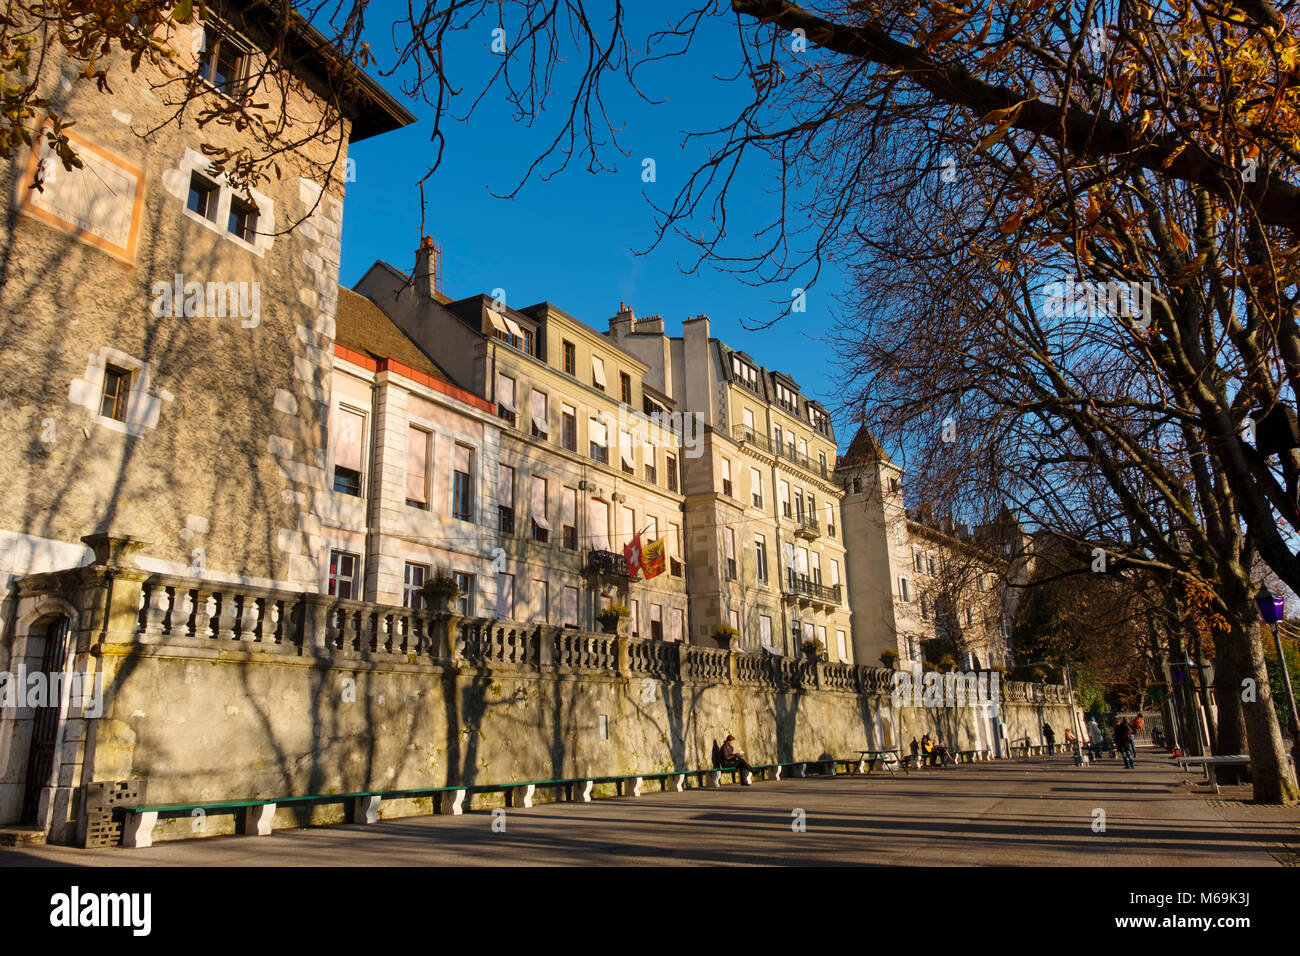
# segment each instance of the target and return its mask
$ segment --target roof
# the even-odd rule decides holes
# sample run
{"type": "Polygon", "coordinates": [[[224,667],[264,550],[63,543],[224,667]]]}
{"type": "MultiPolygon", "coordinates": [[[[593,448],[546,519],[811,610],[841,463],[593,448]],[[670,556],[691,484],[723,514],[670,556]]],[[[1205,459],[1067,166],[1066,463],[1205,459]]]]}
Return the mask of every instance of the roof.
{"type": "Polygon", "coordinates": [[[446,372],[390,319],[379,306],[369,299],[340,285],[336,324],[336,344],[376,360],[390,358],[447,384],[456,384],[446,372]]]}
{"type": "MultiPolygon", "coordinates": [[[[417,119],[374,80],[298,12],[289,10],[284,53],[285,62],[295,66],[299,63],[309,67],[325,80],[325,86],[349,98],[340,104],[350,115],[353,123],[349,142],[355,142],[412,124],[417,119]]],[[[233,0],[228,4],[218,6],[218,15],[230,16],[236,9],[245,17],[241,26],[246,30],[254,25],[264,31],[267,39],[274,40],[279,34],[282,11],[281,6],[258,0],[233,0]]],[[[316,92],[328,94],[327,90],[318,88],[316,92]]]]}
{"type": "Polygon", "coordinates": [[[858,430],[845,454],[840,457],[838,464],[843,465],[851,465],[869,461],[882,461],[890,465],[894,464],[868,426],[864,424],[858,430]]]}

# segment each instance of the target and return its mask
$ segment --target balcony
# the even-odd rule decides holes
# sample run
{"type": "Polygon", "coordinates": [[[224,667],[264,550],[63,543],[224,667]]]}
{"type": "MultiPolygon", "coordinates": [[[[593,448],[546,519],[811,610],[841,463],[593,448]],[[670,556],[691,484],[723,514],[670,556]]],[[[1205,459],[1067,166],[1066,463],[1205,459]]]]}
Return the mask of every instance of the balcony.
{"type": "Polygon", "coordinates": [[[813,540],[819,537],[821,533],[820,525],[816,515],[799,512],[795,518],[795,534],[800,537],[813,540]]]}
{"type": "Polygon", "coordinates": [[[624,556],[620,553],[602,550],[592,550],[588,552],[585,568],[586,573],[628,579],[627,566],[624,556]]]}
{"type": "Polygon", "coordinates": [[[794,464],[811,474],[825,478],[829,477],[829,468],[819,461],[815,462],[811,460],[805,455],[798,453],[793,445],[775,446],[774,451],[776,456],[794,464]]]}
{"type": "Polygon", "coordinates": [[[788,571],[784,589],[786,596],[815,601],[825,604],[837,606],[841,604],[841,585],[826,586],[814,581],[806,575],[798,574],[793,571],[788,571]]]}
{"type": "Polygon", "coordinates": [[[733,426],[732,433],[733,439],[743,443],[748,444],[768,453],[772,453],[772,443],[767,437],[758,433],[752,428],[742,425],[733,426]]]}

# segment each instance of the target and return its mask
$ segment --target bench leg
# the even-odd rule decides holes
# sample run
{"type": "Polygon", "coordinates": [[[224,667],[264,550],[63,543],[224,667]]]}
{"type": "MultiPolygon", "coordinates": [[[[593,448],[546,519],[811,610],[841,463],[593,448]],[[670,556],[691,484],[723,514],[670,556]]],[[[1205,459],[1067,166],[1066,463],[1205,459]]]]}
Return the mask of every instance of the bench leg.
{"type": "Polygon", "coordinates": [[[864,758],[859,760],[856,768],[855,773],[859,774],[863,774],[868,772],[866,768],[867,762],[864,758]]]}
{"type": "Polygon", "coordinates": [[[352,800],[350,822],[362,824],[375,824],[378,820],[378,813],[382,798],[379,795],[357,797],[352,800]]]}
{"type": "Polygon", "coordinates": [[[590,780],[585,780],[575,783],[573,791],[573,798],[574,802],[591,802],[591,796],[594,786],[594,782],[590,780]]]}
{"type": "Polygon", "coordinates": [[[620,781],[620,795],[626,795],[634,797],[639,797],[641,793],[642,778],[638,776],[630,780],[620,781]]]}
{"type": "Polygon", "coordinates": [[[742,771],[741,774],[742,778],[742,782],[747,785],[752,784],[753,780],[753,774],[746,772],[742,771]]]}
{"type": "Polygon", "coordinates": [[[441,792],[435,796],[436,812],[441,815],[462,815],[466,791],[462,789],[441,792]]]}
{"type": "Polygon", "coordinates": [[[122,845],[131,848],[146,848],[152,845],[152,833],[159,814],[155,811],[127,814],[123,836],[122,845]]]}
{"type": "Polygon", "coordinates": [[[244,808],[240,814],[237,830],[240,834],[261,836],[268,835],[272,832],[271,823],[277,804],[272,803],[258,806],[244,808]]]}
{"type": "Polygon", "coordinates": [[[721,771],[717,770],[713,770],[708,773],[709,787],[714,788],[721,788],[721,771]]]}
{"type": "Polygon", "coordinates": [[[779,765],[773,768],[773,779],[777,781],[781,781],[782,767],[779,765]]]}
{"type": "Polygon", "coordinates": [[[806,778],[806,763],[798,763],[795,768],[794,776],[798,778],[806,778]]]}
{"type": "MultiPolygon", "coordinates": [[[[671,778],[675,792],[683,792],[685,781],[685,774],[678,774],[671,778]]],[[[665,781],[665,786],[667,786],[667,781],[665,781]]]]}
{"type": "Polygon", "coordinates": [[[535,786],[530,784],[511,788],[506,792],[507,805],[513,808],[532,808],[532,798],[535,791],[535,786]]]}

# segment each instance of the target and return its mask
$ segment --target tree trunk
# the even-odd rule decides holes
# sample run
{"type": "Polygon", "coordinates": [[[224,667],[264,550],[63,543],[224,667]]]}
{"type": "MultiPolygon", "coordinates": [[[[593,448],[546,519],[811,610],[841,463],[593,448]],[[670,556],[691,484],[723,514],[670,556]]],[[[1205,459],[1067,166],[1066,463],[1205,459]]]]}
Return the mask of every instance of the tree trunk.
{"type": "MultiPolygon", "coordinates": [[[[1236,676],[1236,669],[1231,642],[1226,634],[1215,642],[1215,673],[1213,702],[1209,698],[1208,688],[1202,687],[1202,702],[1210,727],[1213,753],[1219,756],[1244,753],[1243,744],[1240,681],[1236,676]]],[[[1245,776],[1244,767],[1222,767],[1217,770],[1217,776],[1223,783],[1241,783],[1245,776]]]]}
{"type": "MultiPolygon", "coordinates": [[[[1287,747],[1278,724],[1266,668],[1257,610],[1252,600],[1245,598],[1230,603],[1230,633],[1221,639],[1230,642],[1238,679],[1253,679],[1255,701],[1246,700],[1241,707],[1246,738],[1249,746],[1254,800],[1258,803],[1295,803],[1300,801],[1300,791],[1297,787],[1295,774],[1287,759],[1287,747]]],[[[1242,691],[1236,688],[1233,692],[1239,699],[1242,691]]]]}

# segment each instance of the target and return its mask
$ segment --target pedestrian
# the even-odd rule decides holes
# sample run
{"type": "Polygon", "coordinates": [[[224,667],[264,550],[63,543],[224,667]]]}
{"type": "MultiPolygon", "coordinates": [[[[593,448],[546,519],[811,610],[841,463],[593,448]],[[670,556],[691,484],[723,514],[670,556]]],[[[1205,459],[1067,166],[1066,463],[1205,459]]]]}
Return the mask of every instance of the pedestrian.
{"type": "Polygon", "coordinates": [[[1044,722],[1042,729],[1043,736],[1049,753],[1055,753],[1055,733],[1049,722],[1044,722]]]}
{"type": "Polygon", "coordinates": [[[1102,750],[1104,742],[1104,737],[1095,716],[1090,716],[1086,730],[1087,730],[1089,745],[1089,749],[1093,759],[1100,760],[1102,750]]]}
{"type": "Polygon", "coordinates": [[[1142,715],[1139,711],[1136,715],[1131,725],[1133,733],[1133,737],[1136,738],[1142,731],[1144,723],[1142,715]]]}
{"type": "Polygon", "coordinates": [[[741,772],[741,783],[745,786],[750,786],[747,777],[753,774],[753,769],[745,760],[742,751],[736,749],[732,743],[736,739],[734,735],[728,734],[723,744],[721,754],[723,768],[735,768],[741,772]]]}
{"type": "Polygon", "coordinates": [[[1127,719],[1121,718],[1116,725],[1113,735],[1116,749],[1123,758],[1126,768],[1132,769],[1135,763],[1132,753],[1132,731],[1127,719]]]}

